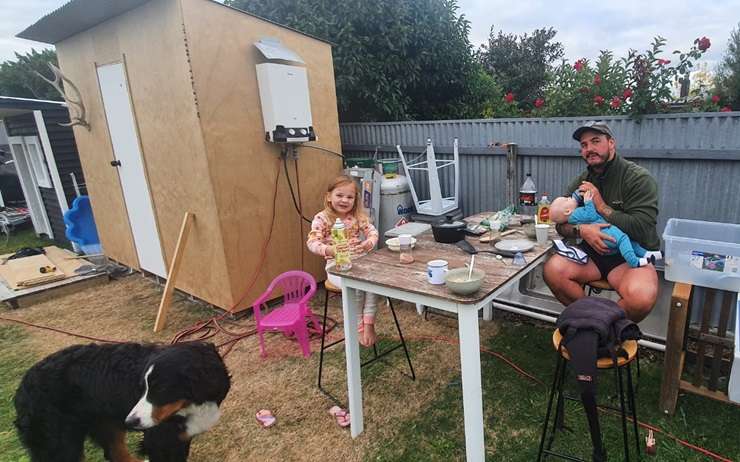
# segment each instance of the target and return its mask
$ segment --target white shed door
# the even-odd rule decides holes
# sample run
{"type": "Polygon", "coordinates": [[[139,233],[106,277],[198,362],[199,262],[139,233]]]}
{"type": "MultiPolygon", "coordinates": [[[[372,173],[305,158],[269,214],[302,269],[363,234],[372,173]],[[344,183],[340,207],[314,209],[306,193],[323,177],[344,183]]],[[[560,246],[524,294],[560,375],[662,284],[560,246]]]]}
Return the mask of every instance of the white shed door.
{"type": "Polygon", "coordinates": [[[137,253],[140,267],[145,270],[166,278],[166,271],[151,198],[146,176],[133,112],[130,100],[123,63],[117,63],[97,67],[97,73],[115,160],[120,163],[117,167],[120,179],[127,211],[137,253]]]}

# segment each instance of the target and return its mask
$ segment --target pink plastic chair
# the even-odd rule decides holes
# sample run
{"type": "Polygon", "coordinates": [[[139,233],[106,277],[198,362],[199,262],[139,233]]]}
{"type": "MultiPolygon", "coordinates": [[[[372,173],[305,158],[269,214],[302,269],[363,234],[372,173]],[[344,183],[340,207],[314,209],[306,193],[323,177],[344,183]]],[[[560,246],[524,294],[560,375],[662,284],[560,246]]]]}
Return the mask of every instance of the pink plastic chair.
{"type": "Polygon", "coordinates": [[[318,321],[310,310],[309,301],[318,289],[314,277],[304,271],[288,271],[275,278],[263,294],[253,304],[254,313],[260,344],[260,355],[265,357],[265,351],[263,331],[281,331],[286,335],[295,335],[306,358],[311,355],[307,323],[310,319],[318,327],[318,321]],[[276,288],[281,288],[283,297],[283,304],[263,316],[261,310],[263,308],[268,309],[266,302],[274,297],[273,293],[276,288]]]}

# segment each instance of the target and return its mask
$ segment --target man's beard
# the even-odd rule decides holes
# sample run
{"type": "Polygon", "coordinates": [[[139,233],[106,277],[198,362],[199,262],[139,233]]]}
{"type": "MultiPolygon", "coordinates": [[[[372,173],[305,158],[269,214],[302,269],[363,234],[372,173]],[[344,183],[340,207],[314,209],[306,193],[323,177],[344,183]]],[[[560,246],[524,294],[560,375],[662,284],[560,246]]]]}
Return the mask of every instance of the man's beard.
{"type": "Polygon", "coordinates": [[[603,156],[597,152],[591,151],[587,153],[585,161],[591,167],[597,168],[601,168],[605,166],[610,156],[608,152],[603,156]],[[598,163],[592,163],[592,156],[596,156],[598,159],[598,163]]]}

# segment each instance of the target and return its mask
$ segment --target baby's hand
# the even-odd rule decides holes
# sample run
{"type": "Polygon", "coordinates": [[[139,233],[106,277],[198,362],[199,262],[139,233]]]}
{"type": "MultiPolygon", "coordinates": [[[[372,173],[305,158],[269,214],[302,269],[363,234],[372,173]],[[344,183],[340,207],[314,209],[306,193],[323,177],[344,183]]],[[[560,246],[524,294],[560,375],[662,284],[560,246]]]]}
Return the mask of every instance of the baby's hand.
{"type": "Polygon", "coordinates": [[[336,254],[336,250],[334,246],[328,246],[325,251],[325,255],[328,257],[334,257],[336,254]]]}
{"type": "Polygon", "coordinates": [[[360,246],[364,251],[369,252],[374,249],[374,244],[373,242],[369,240],[364,240],[360,245],[360,246]]]}
{"type": "Polygon", "coordinates": [[[593,199],[593,191],[591,190],[587,190],[584,194],[584,200],[588,202],[592,201],[593,199]]]}

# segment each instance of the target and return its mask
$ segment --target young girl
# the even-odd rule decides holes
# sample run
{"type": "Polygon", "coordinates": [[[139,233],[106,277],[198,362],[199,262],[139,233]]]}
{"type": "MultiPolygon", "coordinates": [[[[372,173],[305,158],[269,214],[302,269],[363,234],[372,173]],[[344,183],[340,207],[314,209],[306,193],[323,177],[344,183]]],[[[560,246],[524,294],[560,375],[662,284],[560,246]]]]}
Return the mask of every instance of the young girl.
{"type": "MultiPolygon", "coordinates": [[[[345,225],[345,232],[349,245],[352,259],[367,253],[374,248],[378,240],[378,233],[375,227],[370,223],[369,218],[362,206],[355,182],[350,176],[341,175],[331,182],[327,190],[324,202],[325,206],[324,210],[315,215],[307,241],[307,247],[313,253],[324,257],[327,261],[327,269],[335,264],[334,258],[335,252],[331,236],[331,229],[338,217],[345,225]]],[[[376,340],[376,335],[374,326],[375,314],[377,307],[375,294],[368,293],[361,291],[357,291],[357,306],[363,306],[363,314],[359,324],[360,343],[365,346],[372,346],[376,340]]],[[[341,287],[341,278],[327,273],[328,280],[337,287],[341,287]]]]}

